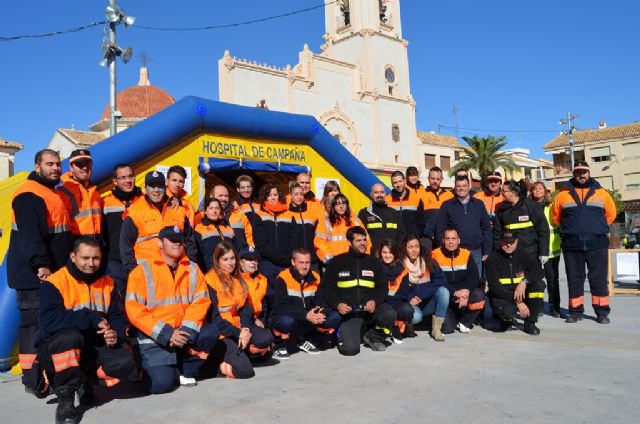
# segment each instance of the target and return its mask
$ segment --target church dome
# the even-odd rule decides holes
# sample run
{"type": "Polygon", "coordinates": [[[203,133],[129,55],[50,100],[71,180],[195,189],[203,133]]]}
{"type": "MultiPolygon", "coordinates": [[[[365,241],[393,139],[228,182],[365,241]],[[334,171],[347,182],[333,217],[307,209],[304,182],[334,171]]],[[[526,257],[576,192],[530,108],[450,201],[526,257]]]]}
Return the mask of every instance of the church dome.
{"type": "MultiPolygon", "coordinates": [[[[126,120],[127,119],[139,120],[144,119],[154,114],[175,103],[175,99],[168,93],[162,89],[150,84],[146,67],[142,67],[140,73],[140,80],[138,85],[130,87],[118,93],[116,97],[116,103],[117,109],[122,115],[120,119],[126,120]]],[[[109,104],[107,103],[100,121],[109,120],[109,104]]]]}

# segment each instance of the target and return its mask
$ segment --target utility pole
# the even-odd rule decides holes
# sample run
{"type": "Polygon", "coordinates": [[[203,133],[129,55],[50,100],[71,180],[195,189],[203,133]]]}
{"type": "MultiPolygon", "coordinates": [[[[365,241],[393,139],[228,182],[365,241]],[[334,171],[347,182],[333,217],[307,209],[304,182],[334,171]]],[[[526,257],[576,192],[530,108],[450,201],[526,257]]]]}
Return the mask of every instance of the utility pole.
{"type": "Polygon", "coordinates": [[[117,44],[116,39],[116,26],[123,22],[125,28],[131,26],[135,22],[135,18],[131,16],[127,16],[117,5],[115,0],[109,0],[109,4],[105,11],[105,16],[109,26],[105,28],[105,36],[103,40],[102,49],[104,57],[99,63],[101,66],[109,68],[110,120],[110,136],[116,135],[116,119],[120,116],[116,106],[116,57],[120,56],[124,64],[130,61],[132,54],[132,48],[121,49],[117,44]]]}
{"type": "Polygon", "coordinates": [[[572,115],[569,111],[566,118],[560,119],[559,124],[566,127],[563,129],[562,133],[568,137],[569,143],[568,153],[569,153],[571,160],[571,170],[573,170],[575,166],[574,144],[574,140],[573,135],[577,128],[573,123],[575,121],[580,117],[577,115],[572,115]]]}

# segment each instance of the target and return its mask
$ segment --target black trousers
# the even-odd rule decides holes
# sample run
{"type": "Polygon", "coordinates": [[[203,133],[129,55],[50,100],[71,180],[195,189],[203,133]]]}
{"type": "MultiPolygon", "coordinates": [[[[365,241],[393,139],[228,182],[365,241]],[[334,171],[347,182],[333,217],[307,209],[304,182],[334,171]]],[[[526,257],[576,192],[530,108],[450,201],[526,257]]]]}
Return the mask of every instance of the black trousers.
{"type": "Polygon", "coordinates": [[[550,258],[544,266],[545,280],[546,280],[548,296],[549,310],[552,311],[560,312],[560,302],[561,304],[559,285],[559,270],[560,256],[554,258],[550,258]]]}
{"type": "Polygon", "coordinates": [[[609,298],[609,291],[607,278],[608,264],[608,248],[604,248],[591,251],[563,251],[569,291],[569,309],[572,314],[584,313],[584,287],[585,277],[588,276],[594,312],[599,316],[606,316],[610,313],[609,298]],[[585,266],[588,273],[585,273],[585,266]]]}
{"type": "Polygon", "coordinates": [[[38,334],[38,317],[39,295],[39,287],[38,289],[16,290],[17,304],[20,316],[19,339],[19,358],[22,371],[22,381],[25,386],[34,391],[38,389],[37,386],[39,378],[37,370],[34,366],[37,355],[37,350],[35,345],[35,341],[38,334]]]}
{"type": "Polygon", "coordinates": [[[342,321],[338,331],[338,349],[341,354],[347,356],[357,355],[360,351],[363,325],[369,334],[371,341],[382,342],[390,332],[394,325],[396,320],[396,313],[392,306],[387,303],[379,303],[373,314],[367,313],[360,315],[348,314],[342,316],[342,321]]]}
{"type": "Polygon", "coordinates": [[[54,389],[65,386],[70,386],[78,389],[87,381],[94,381],[96,377],[96,371],[100,366],[108,376],[123,379],[131,377],[135,374],[136,366],[131,354],[125,347],[108,347],[104,345],[96,345],[97,338],[85,337],[75,329],[65,329],[56,333],[42,341],[38,349],[38,356],[41,365],[49,378],[50,383],[54,389]]]}
{"type": "Polygon", "coordinates": [[[449,304],[445,317],[445,321],[442,327],[442,332],[445,334],[449,334],[453,333],[458,323],[462,323],[466,327],[471,328],[473,324],[478,317],[484,310],[486,296],[484,290],[480,288],[476,288],[470,292],[467,306],[461,309],[458,305],[452,291],[451,292],[449,304]]]}
{"type": "MultiPolygon", "coordinates": [[[[530,313],[528,318],[524,319],[525,324],[532,323],[536,323],[539,313],[542,312],[544,304],[544,297],[545,283],[541,280],[533,283],[529,283],[525,292],[525,298],[524,302],[529,309],[530,313]]],[[[512,321],[517,316],[518,310],[513,297],[507,298],[502,298],[492,297],[490,301],[493,312],[495,316],[504,321],[512,321]]]]}

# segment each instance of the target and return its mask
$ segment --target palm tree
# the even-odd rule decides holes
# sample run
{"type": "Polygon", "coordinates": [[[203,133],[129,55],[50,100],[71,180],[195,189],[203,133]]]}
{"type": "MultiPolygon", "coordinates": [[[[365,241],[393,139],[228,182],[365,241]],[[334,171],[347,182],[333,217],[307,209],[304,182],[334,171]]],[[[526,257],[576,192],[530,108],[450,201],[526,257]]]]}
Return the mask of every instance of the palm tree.
{"type": "Polygon", "coordinates": [[[513,171],[518,169],[518,165],[509,157],[499,151],[507,145],[506,136],[495,137],[491,136],[485,137],[480,137],[476,135],[471,138],[463,136],[462,138],[470,147],[465,147],[466,156],[460,160],[453,166],[449,172],[450,177],[454,175],[457,170],[464,169],[468,170],[473,169],[478,171],[482,177],[502,167],[505,171],[513,171]]]}

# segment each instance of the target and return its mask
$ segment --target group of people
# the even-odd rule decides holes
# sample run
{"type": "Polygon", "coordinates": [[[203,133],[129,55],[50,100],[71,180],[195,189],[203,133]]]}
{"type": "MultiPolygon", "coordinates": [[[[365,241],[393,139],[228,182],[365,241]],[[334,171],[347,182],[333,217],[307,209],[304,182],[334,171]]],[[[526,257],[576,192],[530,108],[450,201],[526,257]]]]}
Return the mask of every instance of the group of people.
{"type": "Polygon", "coordinates": [[[580,320],[584,311],[585,264],[589,271],[593,307],[599,323],[609,323],[609,301],[606,282],[608,225],[616,217],[612,199],[590,176],[587,163],[578,162],[572,179],[551,204],[545,184],[504,181],[498,171],[485,176],[481,192],[472,193],[467,171],[456,173],[453,191],[442,189],[443,172],[436,167],[429,170],[427,187],[421,184],[416,167],[392,174],[390,194],[381,183],[371,187],[371,204],[354,214],[337,181],[329,181],[320,200],[311,190],[311,175],[299,173],[286,195],[277,184],[265,183],[255,196],[254,180],[247,174],[236,178],[234,202],[226,185],[214,185],[199,211],[186,199],[184,167],[172,165],[166,175],[154,170],[144,176],[144,190],[136,186],[133,166],[122,163],[113,168],[113,189],[102,197],[91,181],[93,158],[88,150],[75,150],[70,157],[70,172],[62,175],[59,153],[46,149],[36,153],[34,170],[14,195],[10,246],[7,258],[9,285],[16,290],[20,313],[19,356],[25,389],[39,397],[57,393],[56,423],[77,423],[76,392],[82,404],[95,403],[93,384],[113,385],[122,380],[140,381],[150,393],[165,393],[179,386],[194,386],[200,376],[221,374],[229,378],[252,378],[254,362],[274,358],[286,361],[295,350],[315,354],[335,346],[342,355],[357,355],[362,343],[377,352],[416,335],[414,326],[425,321],[434,341],[445,341],[444,334],[467,333],[483,320],[487,298],[501,331],[511,330],[520,316],[527,334],[540,334],[536,323],[543,310],[545,282],[549,290],[549,315],[561,317],[558,271],[560,252],[564,254],[569,284],[569,323],[580,320]]]}

